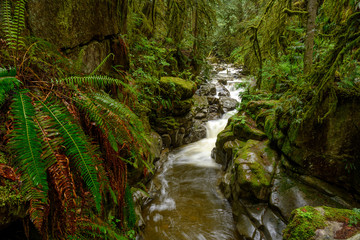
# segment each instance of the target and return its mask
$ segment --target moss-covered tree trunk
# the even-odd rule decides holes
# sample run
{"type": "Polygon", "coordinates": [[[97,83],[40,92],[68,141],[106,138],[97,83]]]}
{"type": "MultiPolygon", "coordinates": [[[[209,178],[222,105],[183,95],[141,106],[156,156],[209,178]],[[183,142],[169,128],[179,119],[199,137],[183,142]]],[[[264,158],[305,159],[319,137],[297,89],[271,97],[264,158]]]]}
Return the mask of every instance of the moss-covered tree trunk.
{"type": "Polygon", "coordinates": [[[316,21],[315,23],[316,18],[317,8],[317,0],[308,0],[307,8],[308,14],[306,32],[305,44],[304,65],[304,73],[307,74],[311,71],[312,64],[313,58],[314,36],[315,38],[316,21]]]}

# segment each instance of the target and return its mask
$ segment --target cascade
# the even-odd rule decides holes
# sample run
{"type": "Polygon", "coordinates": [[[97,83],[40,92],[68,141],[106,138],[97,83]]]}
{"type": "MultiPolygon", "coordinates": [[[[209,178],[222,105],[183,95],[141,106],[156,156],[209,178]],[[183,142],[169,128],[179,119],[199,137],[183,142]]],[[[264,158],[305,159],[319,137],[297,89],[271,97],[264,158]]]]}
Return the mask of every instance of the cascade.
{"type": "MultiPolygon", "coordinates": [[[[208,121],[206,126],[207,130],[207,137],[201,140],[176,149],[169,154],[168,160],[162,168],[161,172],[157,173],[152,181],[157,182],[161,187],[157,195],[145,208],[143,212],[145,223],[145,227],[142,238],[146,240],[173,239],[176,240],[187,239],[211,240],[224,239],[240,239],[237,235],[232,213],[231,207],[218,188],[218,182],[221,177],[221,166],[214,161],[211,157],[211,151],[215,145],[217,134],[225,128],[228,118],[235,113],[236,110],[223,114],[221,119],[208,121]]],[[[236,89],[236,85],[243,80],[236,78],[236,74],[238,70],[227,65],[227,69],[216,74],[213,78],[213,83],[217,83],[217,79],[224,78],[231,79],[225,87],[229,90],[231,97],[240,101],[238,97],[239,93],[242,89],[236,89]]]]}

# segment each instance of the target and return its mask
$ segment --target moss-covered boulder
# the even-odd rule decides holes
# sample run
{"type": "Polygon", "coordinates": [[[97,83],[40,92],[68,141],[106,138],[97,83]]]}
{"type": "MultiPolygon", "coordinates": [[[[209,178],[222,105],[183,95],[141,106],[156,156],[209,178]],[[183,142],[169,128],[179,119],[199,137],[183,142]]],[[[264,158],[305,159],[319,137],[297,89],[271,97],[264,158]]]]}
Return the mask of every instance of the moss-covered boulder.
{"type": "Polygon", "coordinates": [[[243,117],[247,120],[245,121],[235,121],[232,126],[232,130],[233,130],[235,136],[240,139],[251,139],[260,141],[264,140],[267,136],[264,132],[256,128],[256,125],[252,119],[245,116],[243,117]]]}
{"type": "Polygon", "coordinates": [[[190,98],[193,96],[196,90],[196,84],[193,82],[189,81],[176,77],[162,77],[160,80],[160,85],[161,95],[165,97],[166,98],[172,99],[183,100],[190,98]]]}
{"type": "Polygon", "coordinates": [[[231,200],[236,201],[240,199],[248,199],[260,201],[266,201],[269,196],[272,184],[272,180],[276,167],[278,158],[276,152],[268,147],[268,141],[263,141],[249,140],[244,144],[240,144],[238,151],[233,158],[233,162],[228,168],[226,175],[227,179],[224,178],[221,184],[221,188],[226,192],[232,192],[231,200]]]}
{"type": "Polygon", "coordinates": [[[360,211],[357,209],[353,210],[332,208],[323,206],[319,207],[304,206],[293,211],[291,219],[284,232],[283,236],[284,240],[306,240],[344,239],[360,239],[360,211]]]}
{"type": "Polygon", "coordinates": [[[240,149],[234,159],[234,166],[233,168],[235,180],[235,186],[237,185],[239,189],[239,197],[251,199],[255,197],[259,200],[263,201],[267,200],[271,190],[272,180],[277,162],[277,156],[276,152],[268,147],[268,141],[261,142],[254,140],[248,140],[243,148],[240,149]]]}

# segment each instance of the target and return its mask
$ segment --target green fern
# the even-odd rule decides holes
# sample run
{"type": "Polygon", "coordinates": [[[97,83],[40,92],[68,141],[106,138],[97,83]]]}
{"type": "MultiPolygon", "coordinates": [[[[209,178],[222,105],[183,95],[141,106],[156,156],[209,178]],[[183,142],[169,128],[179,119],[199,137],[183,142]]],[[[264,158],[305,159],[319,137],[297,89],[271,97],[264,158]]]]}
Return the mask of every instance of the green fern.
{"type": "Polygon", "coordinates": [[[20,35],[25,27],[25,10],[26,0],[20,0],[16,1],[14,14],[12,17],[11,10],[11,5],[9,0],[4,0],[1,6],[3,18],[2,25],[5,35],[5,39],[8,46],[12,49],[18,51],[21,47],[25,47],[24,38],[20,35]]]}
{"type": "Polygon", "coordinates": [[[127,240],[127,238],[123,236],[119,233],[117,232],[115,227],[104,222],[100,222],[98,223],[91,221],[80,221],[79,223],[78,221],[78,226],[83,230],[78,232],[77,234],[71,236],[67,236],[67,239],[81,240],[94,239],[115,240],[127,240]],[[88,231],[83,231],[86,229],[88,231]]]}
{"type": "Polygon", "coordinates": [[[5,99],[6,99],[9,92],[20,85],[21,82],[15,77],[16,75],[16,69],[14,68],[9,69],[9,70],[1,68],[0,69],[0,105],[4,103],[5,99]]]}
{"type": "Polygon", "coordinates": [[[85,85],[94,87],[98,89],[100,89],[110,85],[121,86],[122,86],[132,94],[133,96],[138,97],[139,95],[135,87],[123,82],[122,80],[105,76],[94,75],[91,75],[87,76],[75,76],[64,78],[51,80],[56,84],[60,84],[64,83],[73,88],[76,85],[81,86],[85,86],[85,85]]]}
{"type": "Polygon", "coordinates": [[[135,227],[136,221],[136,215],[135,210],[134,203],[132,195],[131,189],[128,184],[127,186],[126,184],[125,195],[125,205],[126,203],[125,209],[125,213],[127,222],[127,226],[131,229],[132,229],[135,227]]]}
{"type": "Polygon", "coordinates": [[[14,127],[10,145],[12,149],[16,153],[15,163],[22,171],[26,173],[37,188],[47,192],[48,188],[45,165],[41,157],[42,149],[42,142],[40,141],[38,136],[39,130],[34,122],[35,110],[31,102],[30,97],[26,95],[26,91],[21,91],[14,95],[11,113],[14,118],[14,127]]]}
{"type": "Polygon", "coordinates": [[[113,78],[106,76],[90,75],[92,76],[81,76],[83,77],[78,76],[74,76],[60,79],[54,80],[54,82],[59,83],[65,83],[71,86],[78,85],[88,85],[93,86],[98,88],[102,88],[108,85],[114,85],[118,86],[122,85],[122,84],[121,80],[113,78]]]}
{"type": "Polygon", "coordinates": [[[101,203],[101,196],[100,191],[99,182],[97,178],[97,172],[94,160],[89,152],[90,148],[89,142],[85,135],[78,125],[75,124],[70,121],[71,117],[67,110],[59,105],[53,102],[46,103],[41,102],[44,111],[48,113],[51,118],[53,123],[53,127],[58,130],[63,139],[63,144],[66,149],[66,155],[70,156],[74,160],[75,164],[74,164],[80,173],[85,182],[88,187],[94,198],[97,210],[100,211],[101,203]]]}

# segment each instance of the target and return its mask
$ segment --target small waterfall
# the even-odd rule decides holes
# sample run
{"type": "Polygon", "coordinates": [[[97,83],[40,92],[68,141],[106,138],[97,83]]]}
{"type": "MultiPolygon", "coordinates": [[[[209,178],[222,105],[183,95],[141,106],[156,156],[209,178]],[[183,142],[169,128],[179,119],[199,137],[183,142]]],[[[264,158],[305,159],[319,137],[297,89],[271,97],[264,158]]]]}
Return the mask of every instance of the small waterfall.
{"type": "MultiPolygon", "coordinates": [[[[185,146],[175,150],[169,155],[168,161],[164,164],[162,172],[158,174],[153,180],[161,184],[158,195],[144,211],[146,225],[143,236],[145,240],[157,240],[161,239],[186,240],[192,239],[205,240],[228,240],[238,239],[233,219],[231,207],[227,201],[220,192],[217,186],[221,171],[221,167],[210,157],[211,151],[214,147],[218,133],[224,129],[230,116],[234,114],[236,111],[225,113],[222,118],[217,120],[208,121],[206,126],[207,130],[207,137],[197,142],[185,146]]],[[[240,78],[228,82],[227,87],[232,97],[238,100],[238,95],[240,90],[236,89],[234,85],[240,82],[240,78]]],[[[215,76],[214,81],[219,78],[232,77],[237,72],[236,69],[227,67],[227,70],[220,72],[215,76]]]]}

